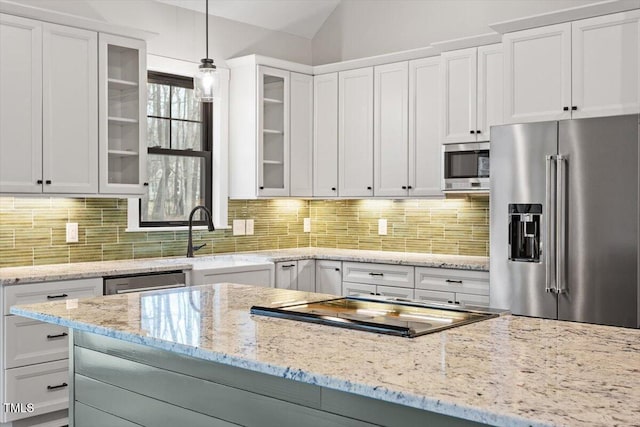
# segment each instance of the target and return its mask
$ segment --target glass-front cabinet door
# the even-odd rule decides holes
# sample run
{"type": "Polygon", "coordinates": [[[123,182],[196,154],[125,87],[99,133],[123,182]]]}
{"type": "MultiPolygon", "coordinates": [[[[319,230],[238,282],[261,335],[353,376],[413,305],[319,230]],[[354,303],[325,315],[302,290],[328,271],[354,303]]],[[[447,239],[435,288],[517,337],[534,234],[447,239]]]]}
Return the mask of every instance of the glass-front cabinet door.
{"type": "Polygon", "coordinates": [[[146,46],[145,41],[120,37],[101,33],[99,37],[99,49],[100,147],[100,193],[119,194],[141,194],[145,193],[146,159],[146,46]]]}
{"type": "Polygon", "coordinates": [[[258,66],[258,196],[289,196],[289,151],[290,147],[289,122],[289,86],[290,72],[262,66],[258,66]]]}

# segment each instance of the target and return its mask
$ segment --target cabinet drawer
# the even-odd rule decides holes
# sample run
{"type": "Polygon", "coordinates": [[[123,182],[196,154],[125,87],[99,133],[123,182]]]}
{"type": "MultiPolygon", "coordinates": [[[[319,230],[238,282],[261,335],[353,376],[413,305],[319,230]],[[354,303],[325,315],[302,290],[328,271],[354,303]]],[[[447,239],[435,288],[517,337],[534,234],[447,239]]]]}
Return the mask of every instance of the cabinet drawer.
{"type": "Polygon", "coordinates": [[[343,281],[349,282],[401,287],[410,288],[414,288],[414,267],[410,266],[381,264],[365,263],[343,262],[343,281]]]}
{"type": "Polygon", "coordinates": [[[7,316],[5,320],[5,354],[6,368],[12,368],[68,358],[68,329],[63,327],[17,316],[7,316]]]}
{"type": "Polygon", "coordinates": [[[416,289],[415,292],[415,299],[422,301],[433,301],[451,304],[455,302],[455,293],[453,292],[432,291],[428,290],[416,289]]]}
{"type": "Polygon", "coordinates": [[[57,361],[10,369],[5,370],[5,401],[10,402],[16,402],[33,403],[35,410],[31,413],[20,413],[8,414],[7,420],[9,421],[64,409],[68,408],[69,383],[68,360],[57,361]]]}
{"type": "Polygon", "coordinates": [[[376,286],[376,292],[378,295],[394,297],[403,298],[414,299],[414,289],[403,288],[399,287],[381,286],[376,286]]]}
{"type": "Polygon", "coordinates": [[[9,308],[14,305],[38,303],[42,302],[73,298],[92,297],[102,295],[102,278],[93,278],[89,279],[84,279],[65,281],[59,281],[7,286],[4,287],[5,315],[9,315],[9,308]]]}
{"type": "Polygon", "coordinates": [[[354,283],[342,282],[342,295],[347,296],[361,294],[372,294],[372,295],[376,293],[376,286],[369,284],[354,283]]]}
{"type": "Polygon", "coordinates": [[[416,288],[429,290],[451,292],[463,292],[468,294],[485,295],[489,295],[489,276],[488,272],[481,271],[459,270],[436,268],[420,267],[416,267],[415,274],[416,288]]]}
{"type": "Polygon", "coordinates": [[[456,293],[456,302],[462,304],[466,305],[470,305],[484,307],[489,307],[489,296],[484,295],[480,295],[460,293],[456,293]]]}

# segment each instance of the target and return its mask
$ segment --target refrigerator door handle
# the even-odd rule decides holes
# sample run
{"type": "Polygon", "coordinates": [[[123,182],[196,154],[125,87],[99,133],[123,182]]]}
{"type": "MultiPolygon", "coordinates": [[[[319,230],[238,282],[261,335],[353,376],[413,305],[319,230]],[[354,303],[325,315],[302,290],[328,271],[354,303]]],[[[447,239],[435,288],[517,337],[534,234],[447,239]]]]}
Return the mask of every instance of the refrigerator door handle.
{"type": "Polygon", "coordinates": [[[557,255],[556,272],[556,293],[560,294],[566,292],[566,241],[566,213],[567,205],[566,182],[567,156],[557,155],[557,207],[556,230],[556,251],[557,255]]]}
{"type": "Polygon", "coordinates": [[[543,248],[543,252],[545,267],[545,292],[549,293],[557,291],[557,286],[555,282],[556,270],[555,247],[555,237],[554,233],[555,229],[555,201],[552,194],[555,182],[555,175],[553,172],[556,156],[552,155],[545,156],[546,161],[545,174],[546,179],[545,184],[545,202],[544,215],[546,223],[544,241],[546,246],[543,248]]]}

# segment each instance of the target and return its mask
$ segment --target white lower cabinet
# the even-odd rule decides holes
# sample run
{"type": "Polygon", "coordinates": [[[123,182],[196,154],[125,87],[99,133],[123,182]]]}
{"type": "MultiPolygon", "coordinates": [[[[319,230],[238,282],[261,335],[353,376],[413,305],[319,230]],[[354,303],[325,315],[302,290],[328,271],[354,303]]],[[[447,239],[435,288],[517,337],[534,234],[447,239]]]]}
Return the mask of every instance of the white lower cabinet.
{"type": "Polygon", "coordinates": [[[452,269],[421,267],[415,267],[415,276],[416,290],[415,295],[417,299],[460,304],[464,304],[489,307],[489,273],[485,271],[479,271],[452,269]]]}
{"type": "Polygon", "coordinates": [[[298,290],[302,291],[315,292],[315,260],[299,260],[297,261],[278,262],[275,266],[275,287],[282,289],[298,290]]]}
{"type": "Polygon", "coordinates": [[[362,294],[368,294],[375,295],[376,291],[376,285],[368,284],[358,283],[342,282],[342,296],[348,296],[362,294]]]}
{"type": "Polygon", "coordinates": [[[319,293],[323,293],[335,295],[342,295],[342,275],[341,271],[342,265],[342,261],[322,260],[316,260],[315,273],[315,291],[319,293]]]}
{"type": "Polygon", "coordinates": [[[222,283],[234,283],[252,285],[266,287],[273,287],[273,283],[274,269],[272,265],[259,265],[243,267],[242,271],[229,271],[221,272],[219,267],[208,270],[191,270],[186,272],[187,282],[188,285],[196,285],[222,283]]]}
{"type": "Polygon", "coordinates": [[[103,295],[103,282],[101,278],[75,280],[5,286],[1,289],[3,303],[0,307],[0,322],[2,333],[2,354],[0,358],[0,377],[2,381],[0,389],[0,402],[15,403],[34,403],[33,412],[24,407],[0,412],[0,423],[20,420],[19,426],[59,426],[67,423],[68,391],[70,382],[68,376],[68,329],[63,327],[11,315],[8,310],[13,305],[75,299],[103,295]]]}
{"type": "Polygon", "coordinates": [[[368,294],[390,296],[402,298],[414,298],[414,267],[410,266],[371,263],[343,262],[342,289],[342,295],[346,296],[357,294],[368,294]]]}

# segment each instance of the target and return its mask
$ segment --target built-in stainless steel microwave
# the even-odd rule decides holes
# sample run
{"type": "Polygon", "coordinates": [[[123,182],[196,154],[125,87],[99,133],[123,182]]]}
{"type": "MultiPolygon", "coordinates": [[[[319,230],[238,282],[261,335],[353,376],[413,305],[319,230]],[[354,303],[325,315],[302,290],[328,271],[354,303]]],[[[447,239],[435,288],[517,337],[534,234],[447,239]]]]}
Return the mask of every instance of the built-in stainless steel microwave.
{"type": "Polygon", "coordinates": [[[486,192],[489,190],[489,175],[490,169],[489,142],[473,143],[447,144],[443,145],[443,190],[446,192],[467,192],[471,191],[486,192]]]}

